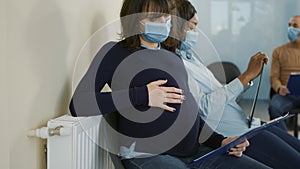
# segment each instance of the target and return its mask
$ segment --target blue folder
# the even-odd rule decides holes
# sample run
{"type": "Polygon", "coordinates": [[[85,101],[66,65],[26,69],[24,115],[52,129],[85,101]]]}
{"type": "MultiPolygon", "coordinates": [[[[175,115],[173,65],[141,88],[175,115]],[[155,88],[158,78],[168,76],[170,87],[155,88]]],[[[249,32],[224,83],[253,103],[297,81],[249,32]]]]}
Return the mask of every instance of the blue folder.
{"type": "Polygon", "coordinates": [[[298,73],[291,73],[291,74],[288,81],[287,86],[288,90],[289,88],[290,94],[291,95],[299,96],[300,94],[300,74],[298,73]]]}
{"type": "Polygon", "coordinates": [[[283,120],[291,117],[295,115],[293,114],[290,115],[288,114],[285,115],[267,122],[262,125],[247,132],[242,135],[236,139],[223,146],[208,153],[192,161],[189,165],[191,166],[202,162],[208,159],[222,155],[226,153],[232,148],[243,142],[247,139],[249,139],[251,138],[260,132],[275,124],[276,124],[283,120]]]}

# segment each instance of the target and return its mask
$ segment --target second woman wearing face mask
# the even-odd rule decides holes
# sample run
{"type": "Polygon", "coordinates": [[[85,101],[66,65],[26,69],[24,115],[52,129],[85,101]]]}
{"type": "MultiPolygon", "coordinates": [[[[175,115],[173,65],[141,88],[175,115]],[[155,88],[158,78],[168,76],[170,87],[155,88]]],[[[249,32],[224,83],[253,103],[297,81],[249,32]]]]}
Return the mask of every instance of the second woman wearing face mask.
{"type": "MultiPolygon", "coordinates": [[[[245,114],[235,101],[236,98],[243,89],[243,85],[248,82],[243,82],[243,78],[237,78],[229,84],[224,86],[219,83],[214,77],[212,73],[203,65],[192,51],[193,48],[198,35],[196,27],[198,22],[198,20],[195,9],[189,1],[185,0],[177,0],[178,20],[179,20],[173,29],[173,37],[179,37],[178,40],[171,37],[162,45],[174,52],[183,59],[185,65],[189,76],[189,86],[191,91],[198,103],[201,114],[200,114],[210,126],[216,126],[216,131],[228,136],[239,135],[249,130],[247,126],[247,120],[245,114]],[[194,37],[190,37],[191,30],[194,37]]],[[[300,164],[299,157],[300,159],[300,142],[290,135],[282,131],[276,127],[272,127],[269,131],[265,131],[257,135],[249,140],[251,144],[249,148],[244,152],[249,156],[268,165],[273,168],[287,168],[292,169],[300,164]]],[[[260,66],[263,62],[264,56],[255,56],[256,57],[260,57],[260,66]]],[[[256,68],[258,74],[261,67],[257,67],[256,68]]],[[[250,62],[249,64],[254,64],[250,62]]]]}

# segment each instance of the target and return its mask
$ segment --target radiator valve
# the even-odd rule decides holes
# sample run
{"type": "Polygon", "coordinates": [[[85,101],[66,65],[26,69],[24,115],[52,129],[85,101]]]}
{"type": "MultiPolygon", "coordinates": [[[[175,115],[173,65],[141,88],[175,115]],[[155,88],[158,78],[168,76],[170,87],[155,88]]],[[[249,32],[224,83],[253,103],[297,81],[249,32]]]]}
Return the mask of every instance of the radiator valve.
{"type": "Polygon", "coordinates": [[[55,128],[52,128],[44,127],[37,129],[28,131],[27,136],[30,137],[36,137],[44,139],[46,139],[52,136],[64,136],[71,135],[71,128],[64,128],[63,126],[59,126],[55,128]]]}

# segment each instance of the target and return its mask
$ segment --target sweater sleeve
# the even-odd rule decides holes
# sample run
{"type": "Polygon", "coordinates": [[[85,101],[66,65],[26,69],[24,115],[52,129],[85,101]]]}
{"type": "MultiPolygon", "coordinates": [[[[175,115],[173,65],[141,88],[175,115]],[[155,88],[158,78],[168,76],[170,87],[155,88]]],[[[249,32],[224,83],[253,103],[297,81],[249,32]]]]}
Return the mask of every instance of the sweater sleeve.
{"type": "Polygon", "coordinates": [[[278,48],[274,50],[272,54],[272,60],[270,72],[270,81],[272,88],[276,91],[278,91],[279,88],[282,84],[280,80],[280,68],[279,55],[278,48]]]}
{"type": "Polygon", "coordinates": [[[200,130],[199,139],[199,143],[211,147],[215,149],[221,146],[222,141],[226,138],[222,135],[215,132],[211,129],[205,121],[200,118],[200,130]]]}
{"type": "Polygon", "coordinates": [[[105,85],[106,84],[111,84],[112,76],[120,60],[118,57],[123,57],[121,56],[110,55],[110,51],[116,43],[108,43],[100,49],[100,50],[93,60],[89,68],[84,76],[79,83],[75,90],[70,102],[69,109],[72,116],[90,116],[104,114],[117,111],[121,109],[125,109],[132,106],[143,105],[148,106],[148,91],[146,86],[139,86],[127,89],[113,90],[110,92],[100,92],[105,85]],[[103,57],[108,58],[108,61],[104,61],[103,57]],[[130,104],[125,104],[128,102],[128,98],[130,98],[130,104]],[[126,98],[127,102],[121,100],[126,98]],[[116,99],[118,104],[115,104],[116,99]]]}

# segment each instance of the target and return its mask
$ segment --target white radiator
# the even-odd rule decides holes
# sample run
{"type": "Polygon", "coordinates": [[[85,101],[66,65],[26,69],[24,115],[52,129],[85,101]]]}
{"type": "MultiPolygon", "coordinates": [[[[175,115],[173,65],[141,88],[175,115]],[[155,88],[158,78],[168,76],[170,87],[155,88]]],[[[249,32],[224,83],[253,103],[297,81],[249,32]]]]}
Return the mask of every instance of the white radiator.
{"type": "Polygon", "coordinates": [[[48,137],[47,148],[47,169],[114,169],[114,167],[109,156],[108,152],[104,151],[98,147],[99,139],[99,128],[101,116],[85,117],[76,118],[68,115],[65,115],[58,118],[48,121],[47,125],[48,129],[52,129],[59,128],[62,133],[60,136],[55,135],[48,137]]]}

